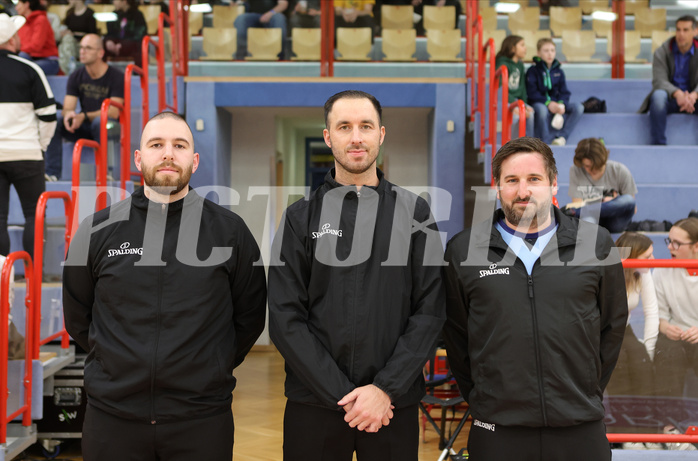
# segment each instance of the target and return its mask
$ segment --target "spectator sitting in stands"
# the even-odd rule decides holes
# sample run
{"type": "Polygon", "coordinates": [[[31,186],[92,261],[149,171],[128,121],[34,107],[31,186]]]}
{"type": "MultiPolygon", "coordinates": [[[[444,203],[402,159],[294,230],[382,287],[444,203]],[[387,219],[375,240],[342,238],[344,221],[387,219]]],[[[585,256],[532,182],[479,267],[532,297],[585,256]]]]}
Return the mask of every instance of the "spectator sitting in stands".
{"type": "MultiPolygon", "coordinates": [[[[87,34],[80,42],[80,62],[84,65],[74,71],[68,79],[62,114],[58,121],[58,126],[46,152],[46,173],[47,179],[54,181],[61,178],[62,168],[62,139],[74,142],[81,138],[91,139],[100,142],[101,105],[104,99],[109,98],[123,104],[124,100],[124,74],[118,69],[108,65],[104,60],[104,52],[102,39],[94,34],[87,34]],[[78,100],[80,102],[81,112],[76,112],[78,100]]],[[[109,118],[117,119],[119,115],[119,110],[113,106],[109,110],[109,118]]],[[[116,136],[116,132],[112,131],[110,137],[116,136]]]]}
{"type": "Polygon", "coordinates": [[[321,9],[320,0],[298,0],[295,5],[290,17],[290,25],[291,29],[296,28],[321,28],[321,9]]]}
{"type": "Polygon", "coordinates": [[[147,33],[147,24],[145,19],[138,7],[136,0],[113,0],[113,4],[117,15],[117,21],[112,21],[107,23],[107,33],[105,37],[106,56],[110,57],[129,58],[134,60],[139,67],[142,63],[141,43],[143,38],[147,33]]]}
{"type": "Polygon", "coordinates": [[[50,23],[47,18],[45,9],[40,0],[19,0],[16,7],[18,13],[26,18],[26,23],[18,32],[21,44],[19,56],[34,61],[44,72],[47,75],[55,75],[59,72],[58,53],[54,33],[50,23]]]}
{"type": "Polygon", "coordinates": [[[375,22],[373,15],[373,8],[376,0],[335,0],[334,4],[335,8],[335,28],[341,27],[354,28],[359,28],[368,27],[374,30],[375,22]]]}
{"type": "Polygon", "coordinates": [[[529,68],[526,74],[526,85],[528,100],[535,112],[534,125],[534,135],[546,143],[554,145],[565,145],[567,139],[576,125],[584,110],[582,103],[570,103],[571,94],[566,85],[566,78],[559,62],[556,58],[556,48],[552,38],[541,38],[537,43],[538,56],[534,57],[534,65],[529,68]]]}
{"type": "Polygon", "coordinates": [[[580,141],[575,149],[574,164],[570,169],[569,178],[569,194],[572,199],[572,203],[567,205],[564,211],[568,214],[587,221],[597,223],[612,233],[624,232],[630,222],[636,210],[635,196],[637,189],[635,182],[629,170],[625,165],[608,159],[609,151],[600,139],[592,138],[587,138],[580,141]]]}
{"type": "Polygon", "coordinates": [[[639,112],[643,113],[649,110],[652,144],[659,145],[666,145],[666,121],[668,113],[684,112],[690,114],[698,114],[698,40],[695,36],[698,32],[698,24],[695,17],[688,15],[680,17],[676,20],[676,35],[664,43],[655,51],[652,62],[653,86],[652,91],[643,102],[639,112]]]}
{"type": "MultiPolygon", "coordinates": [[[[285,41],[287,34],[287,28],[286,19],[283,13],[288,7],[288,0],[237,0],[236,5],[245,3],[246,12],[238,16],[233,23],[237,31],[237,48],[236,59],[244,60],[247,53],[247,28],[280,28],[282,31],[282,40],[285,46],[285,41]]],[[[284,45],[278,59],[284,59],[284,45]]]]}
{"type": "MultiPolygon", "coordinates": [[[[644,330],[643,341],[638,340],[629,323],[626,327],[623,343],[617,364],[607,387],[608,395],[653,395],[654,385],[654,370],[652,364],[657,340],[659,320],[656,293],[651,274],[649,268],[626,268],[624,271],[629,313],[637,307],[642,299],[642,310],[644,314],[644,330]]],[[[645,235],[635,232],[624,232],[616,241],[616,246],[620,249],[623,259],[654,259],[652,240],[645,235]]]]}
{"type": "MultiPolygon", "coordinates": [[[[456,17],[454,28],[458,27],[459,18],[462,13],[462,6],[459,0],[382,0],[380,5],[413,5],[415,14],[422,16],[415,25],[416,30],[418,35],[425,35],[425,30],[423,24],[423,6],[454,6],[456,17]]],[[[378,8],[375,13],[380,14],[380,8],[378,8]]]]}
{"type": "MultiPolygon", "coordinates": [[[[687,370],[691,367],[698,376],[698,307],[696,303],[698,299],[698,272],[694,269],[679,268],[656,268],[653,274],[659,309],[659,334],[656,346],[655,365],[657,390],[656,394],[660,396],[683,397],[687,370]]],[[[666,240],[672,258],[698,260],[698,217],[678,220],[669,231],[669,236],[666,240]]]]}
{"type": "Polygon", "coordinates": [[[69,75],[75,69],[75,62],[79,57],[79,41],[87,34],[97,34],[98,30],[94,16],[94,11],[86,6],[84,0],[69,0],[70,7],[66,14],[61,32],[61,39],[58,47],[59,53],[59,61],[61,69],[65,74],[69,75]]]}
{"type": "MultiPolygon", "coordinates": [[[[528,105],[528,100],[525,81],[525,77],[523,60],[526,54],[526,46],[524,40],[521,36],[513,35],[508,35],[502,42],[500,50],[496,56],[496,69],[505,66],[508,70],[508,100],[507,105],[512,103],[520,99],[526,104],[526,118],[531,119],[534,114],[533,108],[528,105]]],[[[519,115],[518,108],[514,108],[513,114],[512,127],[515,127],[519,115]]]]}

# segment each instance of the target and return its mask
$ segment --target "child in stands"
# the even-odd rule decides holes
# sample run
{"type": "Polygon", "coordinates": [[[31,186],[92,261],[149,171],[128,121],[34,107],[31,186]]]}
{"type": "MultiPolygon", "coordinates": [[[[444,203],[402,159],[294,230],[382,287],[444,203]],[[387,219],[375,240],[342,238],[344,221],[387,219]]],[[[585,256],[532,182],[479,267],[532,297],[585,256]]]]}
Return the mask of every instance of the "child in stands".
{"type": "MultiPolygon", "coordinates": [[[[506,66],[509,75],[508,82],[508,105],[519,99],[523,100],[526,105],[526,118],[529,119],[533,117],[533,108],[528,105],[527,89],[524,79],[525,75],[523,61],[526,54],[526,46],[524,40],[521,36],[514,35],[510,35],[503,40],[500,50],[496,56],[496,68],[498,69],[502,66],[506,66]]],[[[518,108],[513,111],[514,120],[518,120],[518,108]]],[[[511,126],[516,126],[514,121],[511,126]]]]}
{"type": "Polygon", "coordinates": [[[535,111],[534,134],[544,142],[554,145],[565,145],[567,139],[582,115],[584,109],[581,103],[570,103],[571,94],[567,87],[565,75],[559,62],[556,58],[556,48],[552,38],[542,38],[537,43],[538,56],[534,57],[534,65],[529,68],[526,74],[526,86],[529,102],[535,111]]]}

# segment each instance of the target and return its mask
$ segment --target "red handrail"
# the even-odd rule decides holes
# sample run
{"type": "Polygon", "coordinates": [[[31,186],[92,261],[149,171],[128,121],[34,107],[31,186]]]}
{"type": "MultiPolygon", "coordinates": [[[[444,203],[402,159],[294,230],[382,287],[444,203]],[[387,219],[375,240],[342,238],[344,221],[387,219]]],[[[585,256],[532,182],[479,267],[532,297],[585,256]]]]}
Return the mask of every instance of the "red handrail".
{"type": "Polygon", "coordinates": [[[513,118],[513,113],[515,109],[518,109],[519,115],[519,137],[522,137],[526,135],[526,107],[524,101],[519,99],[508,105],[507,109],[508,115],[505,122],[504,117],[502,124],[502,145],[506,144],[507,142],[511,140],[511,121],[513,118]]]}
{"type": "MultiPolygon", "coordinates": [[[[479,15],[475,21],[475,32],[478,37],[477,39],[478,59],[478,76],[476,84],[473,74],[470,79],[472,87],[471,90],[471,99],[472,115],[478,112],[481,114],[481,121],[484,108],[484,80],[480,80],[484,73],[485,63],[484,65],[483,30],[482,19],[479,15]],[[478,97],[476,102],[475,94],[478,93],[478,97]]],[[[468,64],[469,60],[466,55],[466,79],[468,72],[468,64]]],[[[471,72],[474,74],[474,63],[470,62],[471,72]]],[[[475,39],[472,36],[471,32],[471,40],[475,43],[475,39]]],[[[493,39],[489,39],[488,44],[490,40],[493,44],[493,39]]],[[[495,47],[492,43],[492,49],[495,47]]],[[[472,61],[472,55],[470,59],[472,61]]]]}
{"type": "Polygon", "coordinates": [[[34,341],[33,336],[33,308],[34,278],[31,258],[27,252],[23,251],[9,253],[3,265],[0,280],[0,291],[2,295],[0,301],[0,347],[0,444],[6,444],[7,424],[22,414],[22,425],[27,427],[31,425],[32,377],[32,345],[34,341]],[[25,369],[23,381],[24,391],[24,403],[17,411],[7,416],[7,405],[8,391],[7,387],[8,367],[8,333],[9,327],[8,323],[10,307],[9,302],[10,276],[14,262],[19,259],[24,260],[27,289],[26,290],[25,305],[26,309],[25,330],[25,369]]]}
{"type": "MultiPolygon", "coordinates": [[[[502,91],[502,104],[505,105],[508,103],[508,93],[509,95],[508,84],[509,77],[507,67],[503,65],[498,69],[495,70],[493,79],[490,80],[490,101],[489,126],[490,132],[489,143],[492,148],[492,159],[495,156],[497,143],[496,137],[497,121],[497,90],[501,83],[502,91]]],[[[508,122],[509,110],[502,110],[502,127],[508,126],[508,122]]],[[[494,186],[494,179],[492,178],[491,184],[494,186]]]]}
{"type": "Polygon", "coordinates": [[[143,178],[142,173],[131,170],[131,155],[130,146],[132,121],[131,106],[132,97],[131,92],[131,86],[132,76],[134,72],[140,76],[141,92],[142,126],[144,127],[149,117],[149,93],[148,82],[143,69],[134,64],[130,64],[126,67],[125,76],[124,110],[125,118],[124,125],[122,128],[124,135],[122,136],[120,177],[121,199],[125,199],[126,189],[126,182],[133,177],[138,177],[142,184],[143,178]]]}
{"type": "Polygon", "coordinates": [[[677,268],[698,269],[698,259],[626,259],[622,261],[624,268],[677,268]]]}
{"type": "Polygon", "coordinates": [[[64,236],[65,244],[65,251],[67,252],[71,238],[73,206],[71,199],[67,192],[61,191],[46,191],[41,194],[37,203],[35,218],[34,269],[35,290],[34,297],[34,336],[37,340],[32,344],[32,359],[39,359],[40,346],[45,344],[61,336],[61,348],[66,349],[69,347],[69,336],[64,326],[61,331],[42,339],[40,331],[41,321],[42,291],[40,282],[43,278],[44,234],[44,227],[46,206],[49,199],[62,199],[64,204],[65,218],[65,232],[64,236]]]}
{"type": "Polygon", "coordinates": [[[494,39],[490,38],[485,46],[480,48],[479,54],[478,75],[478,80],[477,84],[479,96],[478,98],[481,102],[477,105],[481,115],[480,120],[480,139],[481,145],[486,145],[490,140],[489,138],[485,138],[485,107],[484,103],[485,97],[485,81],[484,76],[485,68],[484,64],[486,53],[489,49],[489,81],[491,86],[494,81],[495,69],[495,44],[494,39]]]}
{"type": "Polygon", "coordinates": [[[612,78],[623,79],[625,78],[625,47],[624,41],[625,23],[625,4],[624,0],[613,0],[612,4],[614,13],[616,14],[616,19],[613,23],[612,30],[612,54],[611,58],[612,74],[612,78]]]}
{"type": "Polygon", "coordinates": [[[334,4],[333,0],[328,0],[321,3],[321,55],[320,72],[322,77],[334,77],[334,4]]]}
{"type": "Polygon", "coordinates": [[[179,45],[178,40],[175,34],[175,24],[171,17],[161,12],[158,18],[158,41],[157,45],[159,50],[158,65],[158,113],[168,109],[178,113],[177,78],[180,74],[179,45]],[[164,29],[165,21],[169,26],[171,45],[172,93],[173,96],[172,105],[168,105],[166,99],[166,95],[165,54],[165,50],[164,29]]]}
{"type": "MultiPolygon", "coordinates": [[[[94,149],[95,153],[95,158],[96,168],[98,172],[105,171],[107,162],[106,149],[101,147],[96,141],[82,138],[75,143],[73,153],[72,192],[72,200],[74,209],[78,210],[79,204],[80,170],[80,161],[83,147],[88,147],[94,149]]],[[[106,207],[106,174],[101,181],[98,173],[97,180],[98,191],[97,204],[97,211],[106,207]],[[102,181],[102,187],[99,186],[102,181]]],[[[76,228],[79,223],[75,222],[78,218],[78,212],[73,212],[73,219],[72,228],[76,228]]]]}

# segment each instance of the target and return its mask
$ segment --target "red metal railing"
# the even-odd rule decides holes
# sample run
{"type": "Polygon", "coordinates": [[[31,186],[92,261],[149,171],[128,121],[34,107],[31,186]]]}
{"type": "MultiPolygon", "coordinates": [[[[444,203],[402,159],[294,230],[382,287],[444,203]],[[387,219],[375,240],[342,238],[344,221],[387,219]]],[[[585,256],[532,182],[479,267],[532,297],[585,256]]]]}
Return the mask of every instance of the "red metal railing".
{"type": "Polygon", "coordinates": [[[624,41],[625,25],[625,4],[624,0],[613,0],[612,4],[614,13],[616,14],[616,19],[613,24],[612,29],[612,54],[611,58],[612,78],[623,79],[625,78],[625,47],[624,41]]]}
{"type": "Polygon", "coordinates": [[[508,115],[505,119],[503,116],[502,127],[502,145],[506,144],[507,142],[511,140],[511,122],[513,119],[514,112],[518,110],[519,118],[518,122],[519,124],[519,137],[522,137],[526,135],[526,106],[522,99],[518,99],[506,107],[508,115]]]}
{"type": "Polygon", "coordinates": [[[333,0],[328,0],[321,3],[321,64],[321,77],[334,77],[334,4],[333,0]]]}
{"type": "MultiPolygon", "coordinates": [[[[641,433],[607,433],[608,442],[615,443],[633,442],[642,443],[698,443],[698,427],[690,425],[685,434],[663,434],[641,433]]],[[[698,269],[698,260],[694,259],[625,259],[622,262],[624,268],[675,268],[698,269]]]]}
{"type": "MultiPolygon", "coordinates": [[[[133,73],[140,75],[141,90],[142,126],[144,127],[149,117],[149,87],[147,77],[147,72],[134,64],[129,64],[126,69],[125,74],[124,108],[124,123],[122,127],[122,136],[120,178],[121,198],[124,199],[126,191],[126,182],[133,177],[139,178],[142,184],[143,178],[142,173],[136,170],[131,170],[131,152],[130,147],[132,120],[131,106],[132,102],[131,85],[133,73]]],[[[144,52],[146,52],[148,45],[144,40],[144,52]]]]}
{"type": "MultiPolygon", "coordinates": [[[[476,39],[472,36],[477,34],[477,46],[478,70],[477,79],[475,79],[473,58],[474,50],[469,53],[466,48],[466,77],[471,83],[471,114],[473,117],[475,113],[479,113],[481,121],[485,109],[484,74],[486,49],[483,46],[483,33],[482,18],[478,15],[475,21],[474,32],[470,27],[466,27],[466,30],[470,30],[472,45],[467,44],[468,38],[466,38],[466,44],[467,48],[471,48],[475,46],[476,39]],[[477,92],[477,100],[475,97],[477,92]]],[[[485,47],[489,47],[492,53],[494,52],[494,39],[489,39],[485,47]]],[[[481,141],[484,133],[484,125],[482,125],[481,136],[481,141]]],[[[492,66],[494,63],[494,54],[491,53],[492,61],[492,66]]]]}
{"type": "MultiPolygon", "coordinates": [[[[76,210],[78,209],[79,201],[80,173],[80,163],[82,151],[84,147],[94,148],[96,168],[98,172],[96,184],[98,192],[97,203],[97,211],[106,207],[106,170],[107,156],[106,143],[99,143],[93,140],[83,139],[79,139],[75,144],[73,152],[72,191],[72,201],[76,210]],[[103,177],[98,173],[104,171],[103,177]]],[[[79,223],[75,221],[78,219],[78,213],[73,213],[72,228],[76,228],[79,223]]]]}
{"type": "MultiPolygon", "coordinates": [[[[494,71],[494,77],[491,78],[489,83],[490,87],[489,102],[489,126],[490,134],[488,139],[492,152],[492,159],[496,155],[497,143],[496,137],[497,131],[497,109],[498,105],[497,94],[497,90],[501,83],[502,93],[502,100],[503,108],[508,102],[508,97],[509,93],[508,86],[508,70],[506,66],[502,66],[494,71]]],[[[510,112],[504,108],[501,112],[502,112],[502,135],[504,140],[504,127],[510,126],[509,118],[510,112]]],[[[525,117],[525,113],[519,115],[525,117]]],[[[490,182],[494,185],[494,179],[490,182]]]]}
{"type": "MultiPolygon", "coordinates": [[[[485,122],[486,118],[485,113],[485,75],[485,55],[489,49],[489,80],[491,86],[495,79],[495,44],[494,39],[490,38],[485,46],[479,48],[478,61],[478,72],[477,87],[479,103],[477,107],[480,113],[480,138],[481,146],[485,146],[489,143],[493,143],[494,138],[489,137],[485,138],[485,122]]],[[[489,88],[491,92],[492,87],[489,88]]]]}
{"type": "Polygon", "coordinates": [[[34,279],[31,259],[28,253],[23,251],[9,253],[2,268],[0,280],[0,291],[2,295],[0,301],[0,444],[6,443],[7,431],[7,424],[22,414],[22,426],[31,426],[32,380],[32,346],[34,342],[33,331],[33,303],[34,283],[41,283],[34,279]],[[26,282],[27,284],[25,302],[26,311],[25,328],[25,367],[23,380],[24,394],[24,403],[13,414],[7,415],[7,400],[9,395],[7,386],[8,372],[8,333],[9,327],[8,322],[10,309],[9,301],[10,278],[15,260],[24,260],[26,282]]]}
{"type": "Polygon", "coordinates": [[[64,204],[65,216],[65,251],[67,252],[70,242],[72,227],[73,204],[69,195],[63,191],[46,191],[41,194],[37,203],[35,218],[36,225],[35,230],[34,257],[34,278],[35,282],[34,303],[34,336],[37,340],[32,343],[32,359],[39,359],[40,346],[45,344],[61,336],[61,347],[66,350],[69,346],[69,336],[65,328],[58,332],[45,338],[41,338],[40,328],[41,324],[42,291],[41,283],[43,276],[44,236],[44,227],[46,206],[49,199],[62,199],[64,204]]]}

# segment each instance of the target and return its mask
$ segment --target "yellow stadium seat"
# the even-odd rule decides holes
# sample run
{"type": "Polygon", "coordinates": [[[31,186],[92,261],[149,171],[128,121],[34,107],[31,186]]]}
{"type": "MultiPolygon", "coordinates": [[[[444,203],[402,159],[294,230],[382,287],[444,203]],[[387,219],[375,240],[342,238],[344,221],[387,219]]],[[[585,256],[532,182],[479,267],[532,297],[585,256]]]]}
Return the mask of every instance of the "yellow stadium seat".
{"type": "Polygon", "coordinates": [[[461,53],[461,33],[459,29],[445,29],[443,30],[427,30],[427,51],[430,61],[447,61],[451,62],[463,60],[457,56],[461,53]]]}
{"type": "Polygon", "coordinates": [[[508,28],[511,32],[515,30],[520,31],[526,30],[531,31],[536,31],[540,29],[540,7],[528,7],[526,8],[521,8],[515,12],[509,14],[508,19],[508,28]]]}
{"type": "Polygon", "coordinates": [[[414,7],[411,5],[381,5],[381,26],[383,30],[392,29],[408,29],[414,27],[414,7]]]}
{"type": "Polygon", "coordinates": [[[423,24],[425,30],[434,30],[455,29],[456,25],[456,11],[455,6],[437,6],[425,5],[423,8],[423,24]]]}
{"type": "Polygon", "coordinates": [[[666,18],[667,14],[666,9],[662,8],[649,8],[645,9],[639,9],[635,11],[635,31],[640,31],[642,38],[649,38],[652,36],[652,32],[656,30],[666,30],[667,28],[666,18]]]}
{"type": "Polygon", "coordinates": [[[209,60],[228,61],[233,60],[237,49],[237,30],[234,28],[208,28],[203,28],[202,34],[203,38],[203,51],[206,55],[199,58],[202,60],[209,60]]]}
{"type": "Polygon", "coordinates": [[[291,60],[310,61],[319,61],[321,58],[321,28],[296,28],[298,27],[292,29],[292,50],[295,55],[291,60]]]}
{"type": "Polygon", "coordinates": [[[283,44],[282,39],[282,28],[247,28],[247,50],[250,55],[245,57],[246,60],[267,61],[277,61],[279,53],[281,53],[283,44]]]}
{"type": "Polygon", "coordinates": [[[368,27],[360,28],[344,28],[340,27],[336,29],[336,39],[337,41],[336,48],[340,55],[337,59],[351,61],[368,61],[371,59],[367,56],[371,53],[372,47],[372,29],[368,27]]]}
{"type": "Polygon", "coordinates": [[[550,19],[550,28],[554,36],[562,36],[562,31],[581,30],[582,14],[580,7],[550,7],[549,15],[550,19]]]}
{"type": "Polygon", "coordinates": [[[244,5],[240,4],[240,5],[212,5],[213,27],[216,28],[220,27],[225,28],[234,27],[234,22],[237,16],[244,13],[244,5]]]}
{"type": "Polygon", "coordinates": [[[562,51],[567,62],[595,62],[599,60],[591,58],[595,52],[595,35],[594,31],[570,30],[562,30],[562,51]]]}
{"type": "Polygon", "coordinates": [[[385,61],[414,61],[417,59],[413,56],[416,52],[416,29],[384,29],[382,33],[382,49],[385,61]]]}

